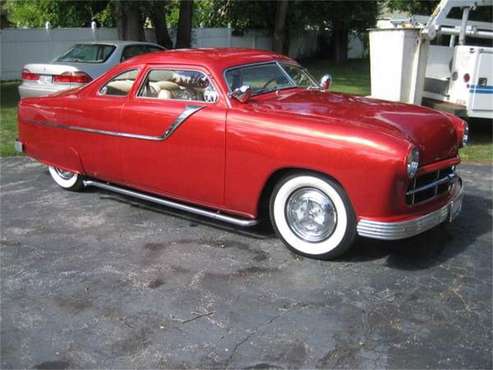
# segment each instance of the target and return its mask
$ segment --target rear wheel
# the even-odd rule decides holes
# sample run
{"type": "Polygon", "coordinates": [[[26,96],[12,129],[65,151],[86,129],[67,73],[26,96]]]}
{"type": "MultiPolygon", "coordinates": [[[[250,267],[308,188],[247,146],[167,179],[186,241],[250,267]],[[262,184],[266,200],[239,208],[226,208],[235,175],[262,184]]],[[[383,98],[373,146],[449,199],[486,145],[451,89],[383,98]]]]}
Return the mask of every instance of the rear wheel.
{"type": "Polygon", "coordinates": [[[68,171],[55,167],[49,166],[49,171],[51,176],[56,183],[61,187],[67,190],[74,191],[80,191],[83,187],[82,176],[76,173],[68,171]]]}
{"type": "Polygon", "coordinates": [[[354,213],[349,200],[343,189],[335,182],[323,176],[307,172],[303,172],[286,176],[274,188],[270,202],[270,213],[271,221],[276,232],[286,245],[290,249],[296,253],[313,258],[328,259],[336,257],[348,250],[354,239],[356,232],[356,225],[354,213]]]}

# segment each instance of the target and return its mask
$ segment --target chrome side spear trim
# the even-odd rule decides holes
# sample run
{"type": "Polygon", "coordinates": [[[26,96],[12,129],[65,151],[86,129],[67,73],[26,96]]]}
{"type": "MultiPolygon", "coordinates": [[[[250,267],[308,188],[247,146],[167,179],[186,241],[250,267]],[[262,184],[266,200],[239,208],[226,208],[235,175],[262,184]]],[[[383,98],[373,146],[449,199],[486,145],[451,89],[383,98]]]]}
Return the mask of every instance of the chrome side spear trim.
{"type": "Polygon", "coordinates": [[[78,126],[68,125],[45,121],[45,122],[30,120],[26,121],[32,124],[48,126],[49,127],[66,129],[97,134],[114,136],[137,139],[153,141],[163,141],[170,137],[191,115],[206,107],[207,106],[198,106],[190,105],[185,107],[185,110],[176,118],[174,122],[170,124],[161,136],[155,136],[136,134],[129,133],[95,129],[78,126]]]}

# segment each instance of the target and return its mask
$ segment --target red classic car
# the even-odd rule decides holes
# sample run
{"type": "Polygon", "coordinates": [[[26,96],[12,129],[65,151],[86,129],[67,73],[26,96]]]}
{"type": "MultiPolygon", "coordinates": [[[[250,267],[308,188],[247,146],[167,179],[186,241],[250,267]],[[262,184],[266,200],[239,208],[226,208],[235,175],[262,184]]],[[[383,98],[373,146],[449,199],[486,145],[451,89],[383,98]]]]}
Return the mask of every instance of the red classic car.
{"type": "Polygon", "coordinates": [[[467,124],[455,116],[417,106],[329,92],[327,88],[330,80],[325,77],[320,85],[295,60],[266,51],[239,49],[191,49],[155,53],[136,57],[115,67],[84,87],[45,97],[22,99],[19,106],[19,136],[17,149],[46,164],[55,182],[63,188],[73,190],[94,186],[242,226],[251,226],[269,217],[276,232],[289,248],[298,253],[315,258],[332,258],[348,250],[356,235],[382,239],[399,239],[416,235],[453,218],[459,213],[462,200],[462,184],[454,169],[459,162],[458,149],[467,141],[467,124]]]}

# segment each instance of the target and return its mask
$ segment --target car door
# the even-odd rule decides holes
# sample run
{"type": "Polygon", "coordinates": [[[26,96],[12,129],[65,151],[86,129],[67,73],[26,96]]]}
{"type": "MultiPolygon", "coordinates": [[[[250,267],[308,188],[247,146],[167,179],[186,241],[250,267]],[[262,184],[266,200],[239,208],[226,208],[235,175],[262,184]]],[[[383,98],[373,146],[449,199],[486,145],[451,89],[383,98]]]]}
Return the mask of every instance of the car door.
{"type": "Polygon", "coordinates": [[[107,181],[122,182],[124,174],[121,164],[121,155],[118,138],[121,131],[121,112],[139,72],[138,68],[132,68],[118,73],[112,77],[99,88],[90,89],[81,99],[73,100],[71,108],[67,109],[68,121],[73,128],[73,133],[77,135],[74,146],[78,152],[87,175],[107,181]]]}
{"type": "Polygon", "coordinates": [[[129,185],[151,192],[208,206],[218,206],[223,205],[225,148],[225,129],[226,107],[220,99],[211,77],[203,70],[180,67],[172,67],[158,66],[147,70],[139,88],[123,107],[121,122],[123,131],[134,136],[121,141],[122,160],[125,170],[125,177],[129,185]]]}

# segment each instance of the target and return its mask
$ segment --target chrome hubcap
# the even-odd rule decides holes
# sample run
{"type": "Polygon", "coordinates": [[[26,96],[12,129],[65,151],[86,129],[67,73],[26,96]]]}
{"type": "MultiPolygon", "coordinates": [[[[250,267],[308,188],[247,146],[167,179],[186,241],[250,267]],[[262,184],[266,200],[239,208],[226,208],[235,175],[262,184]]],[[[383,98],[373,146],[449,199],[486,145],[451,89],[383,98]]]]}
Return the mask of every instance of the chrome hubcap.
{"type": "Polygon", "coordinates": [[[62,178],[65,180],[67,180],[71,179],[74,175],[74,173],[69,171],[67,171],[57,168],[55,168],[56,173],[62,178]]]}
{"type": "Polygon", "coordinates": [[[328,238],[333,232],[337,223],[337,213],[334,205],[329,197],[318,189],[308,187],[299,189],[291,194],[286,203],[286,218],[289,226],[296,235],[304,240],[311,242],[319,242],[328,238]]]}

